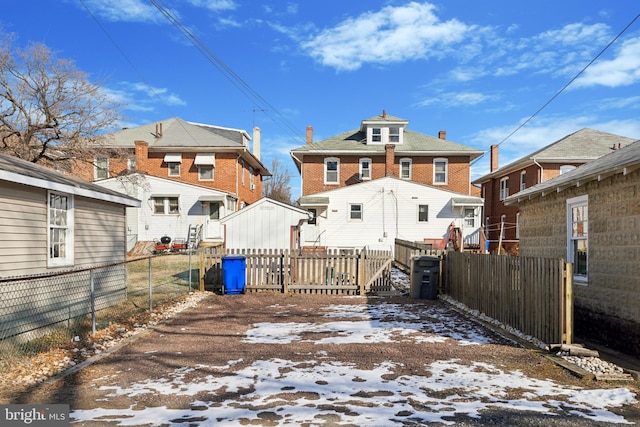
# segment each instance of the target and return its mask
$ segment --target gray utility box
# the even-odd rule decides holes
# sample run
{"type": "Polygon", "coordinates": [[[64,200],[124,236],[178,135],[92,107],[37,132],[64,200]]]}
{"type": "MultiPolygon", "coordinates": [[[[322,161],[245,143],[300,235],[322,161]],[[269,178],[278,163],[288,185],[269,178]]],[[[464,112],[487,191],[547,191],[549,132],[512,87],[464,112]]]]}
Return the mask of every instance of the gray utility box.
{"type": "Polygon", "coordinates": [[[411,260],[410,291],[411,297],[415,299],[428,299],[433,300],[437,299],[439,281],[440,265],[440,258],[433,256],[414,256],[411,260]]]}

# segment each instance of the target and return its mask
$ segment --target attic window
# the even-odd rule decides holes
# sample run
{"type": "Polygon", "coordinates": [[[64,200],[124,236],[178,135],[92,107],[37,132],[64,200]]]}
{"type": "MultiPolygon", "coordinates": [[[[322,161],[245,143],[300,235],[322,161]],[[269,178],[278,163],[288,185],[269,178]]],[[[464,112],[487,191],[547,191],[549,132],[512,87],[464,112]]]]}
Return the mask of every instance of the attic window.
{"type": "Polygon", "coordinates": [[[400,128],[398,127],[390,127],[389,130],[389,142],[392,143],[396,143],[400,142],[400,128]]]}
{"type": "Polygon", "coordinates": [[[381,142],[382,140],[382,129],[380,128],[372,128],[372,132],[371,141],[374,142],[381,142]]]}

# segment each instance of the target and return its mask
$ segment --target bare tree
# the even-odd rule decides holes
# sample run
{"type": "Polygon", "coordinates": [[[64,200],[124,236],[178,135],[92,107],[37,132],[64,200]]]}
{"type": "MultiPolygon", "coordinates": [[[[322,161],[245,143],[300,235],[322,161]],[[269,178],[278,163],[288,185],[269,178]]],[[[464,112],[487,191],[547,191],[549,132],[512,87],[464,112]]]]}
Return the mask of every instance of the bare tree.
{"type": "Polygon", "coordinates": [[[282,167],[278,159],[273,159],[271,169],[272,176],[266,179],[263,185],[263,195],[272,199],[286,203],[291,204],[291,187],[290,183],[291,177],[288,170],[282,167]]]}
{"type": "Polygon", "coordinates": [[[71,60],[56,58],[52,51],[43,44],[28,44],[24,49],[14,48],[12,34],[0,35],[0,151],[33,162],[69,171],[77,161],[92,161],[101,151],[99,132],[113,128],[119,117],[119,109],[99,86],[89,81],[85,73],[77,69],[71,60]]]}

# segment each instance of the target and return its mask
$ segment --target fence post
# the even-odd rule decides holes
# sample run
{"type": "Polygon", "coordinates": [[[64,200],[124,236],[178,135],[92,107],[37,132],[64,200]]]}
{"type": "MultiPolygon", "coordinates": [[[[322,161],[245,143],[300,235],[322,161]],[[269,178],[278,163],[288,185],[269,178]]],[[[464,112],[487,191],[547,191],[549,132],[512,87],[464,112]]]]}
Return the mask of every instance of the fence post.
{"type": "Polygon", "coordinates": [[[193,251],[189,250],[188,266],[189,270],[189,282],[188,293],[192,292],[191,291],[192,279],[192,252],[193,251]]]}
{"type": "Polygon", "coordinates": [[[573,332],[573,263],[565,263],[563,282],[564,316],[563,322],[564,336],[564,344],[572,344],[573,332]]]}
{"type": "Polygon", "coordinates": [[[153,306],[152,301],[152,261],[153,257],[149,257],[148,279],[149,289],[149,310],[151,311],[153,306]]]}
{"type": "Polygon", "coordinates": [[[206,270],[205,267],[205,249],[203,248],[199,250],[199,262],[200,266],[199,273],[199,291],[204,292],[205,288],[205,282],[204,284],[206,270]]]}
{"type": "Polygon", "coordinates": [[[282,255],[281,261],[282,265],[281,271],[283,272],[282,279],[283,293],[288,294],[289,290],[290,276],[290,267],[289,263],[290,263],[289,251],[285,250],[282,255]]]}
{"type": "Polygon", "coordinates": [[[366,248],[363,248],[360,253],[360,258],[359,256],[358,261],[359,265],[358,270],[359,289],[360,295],[365,295],[366,292],[365,287],[366,281],[367,279],[365,270],[366,248]]]}
{"type": "Polygon", "coordinates": [[[94,274],[94,270],[90,270],[90,288],[91,310],[91,315],[92,331],[92,335],[95,336],[96,332],[96,327],[95,304],[95,297],[94,274]]]}

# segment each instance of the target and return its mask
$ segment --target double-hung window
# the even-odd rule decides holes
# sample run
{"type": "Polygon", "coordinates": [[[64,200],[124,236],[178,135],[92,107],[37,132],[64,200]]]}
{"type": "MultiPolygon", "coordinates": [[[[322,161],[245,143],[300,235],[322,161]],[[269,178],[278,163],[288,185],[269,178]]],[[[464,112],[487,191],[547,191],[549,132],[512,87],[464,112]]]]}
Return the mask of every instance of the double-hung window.
{"type": "Polygon", "coordinates": [[[325,184],[339,184],[339,168],[340,164],[339,159],[335,158],[328,158],[324,160],[325,176],[325,184]]]}
{"type": "Polygon", "coordinates": [[[381,142],[382,140],[382,129],[380,128],[372,128],[371,133],[371,141],[374,142],[381,142]]]}
{"type": "Polygon", "coordinates": [[[371,159],[367,158],[363,158],[359,160],[360,168],[360,179],[363,180],[369,180],[372,178],[371,171],[371,159]]]}
{"type": "Polygon", "coordinates": [[[400,141],[400,128],[398,127],[390,127],[389,130],[389,142],[392,143],[399,143],[400,141]]]}
{"type": "Polygon", "coordinates": [[[157,215],[175,215],[179,214],[179,196],[157,196],[153,198],[153,213],[157,215]]]}
{"type": "Polygon", "coordinates": [[[74,200],[72,195],[50,192],[48,196],[48,266],[61,266],[72,265],[74,261],[74,252],[73,248],[74,236],[74,213],[73,204],[74,200]]]}
{"type": "Polygon", "coordinates": [[[181,153],[167,153],[164,158],[164,162],[167,164],[168,170],[168,176],[181,176],[181,167],[182,157],[181,153]]]}
{"type": "Polygon", "coordinates": [[[574,282],[586,284],[588,272],[588,195],[567,199],[567,260],[573,263],[574,282]]]}
{"type": "Polygon", "coordinates": [[[214,179],[215,155],[212,153],[197,153],[194,161],[194,165],[198,167],[198,181],[213,181],[214,179]]]}
{"type": "Polygon", "coordinates": [[[472,229],[476,227],[476,219],[477,215],[476,213],[476,209],[471,207],[465,207],[464,210],[464,226],[472,229]]]}
{"type": "Polygon", "coordinates": [[[350,215],[350,220],[357,221],[361,221],[363,218],[363,208],[362,204],[351,204],[349,205],[350,215]]]}
{"type": "Polygon", "coordinates": [[[428,205],[418,205],[418,222],[428,222],[428,205]]]}
{"type": "Polygon", "coordinates": [[[412,160],[410,159],[401,159],[400,162],[400,178],[410,180],[412,176],[412,160]]]}
{"type": "Polygon", "coordinates": [[[95,180],[101,180],[109,178],[109,158],[96,158],[94,162],[94,176],[95,180]]]}
{"type": "Polygon", "coordinates": [[[448,184],[448,160],[444,158],[435,158],[433,165],[434,165],[433,170],[433,184],[448,184]]]}
{"type": "Polygon", "coordinates": [[[526,189],[526,171],[522,171],[520,175],[520,191],[522,191],[526,189]]]}
{"type": "Polygon", "coordinates": [[[510,178],[506,177],[500,180],[500,195],[499,200],[503,200],[509,196],[509,179],[510,178]]]}

